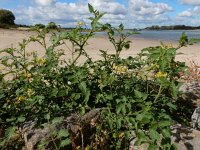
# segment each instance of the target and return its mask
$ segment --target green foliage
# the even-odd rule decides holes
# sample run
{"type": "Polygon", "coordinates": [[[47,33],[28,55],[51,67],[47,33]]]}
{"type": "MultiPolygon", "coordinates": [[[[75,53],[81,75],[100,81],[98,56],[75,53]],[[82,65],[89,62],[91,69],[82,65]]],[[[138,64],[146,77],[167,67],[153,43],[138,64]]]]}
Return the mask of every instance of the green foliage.
{"type": "Polygon", "coordinates": [[[187,34],[186,36],[185,32],[183,32],[180,38],[180,42],[179,40],[180,44],[180,46],[184,46],[188,45],[189,40],[188,39],[187,34]]]}
{"type": "Polygon", "coordinates": [[[37,28],[41,29],[45,28],[45,25],[41,24],[35,24],[34,26],[37,28]]]}
{"type": "Polygon", "coordinates": [[[47,28],[52,29],[57,29],[58,27],[55,22],[49,22],[47,26],[47,28]]]}
{"type": "MultiPolygon", "coordinates": [[[[149,149],[161,148],[159,149],[171,149],[170,136],[170,127],[172,120],[171,116],[176,109],[176,101],[180,93],[178,89],[180,85],[179,78],[179,72],[183,71],[185,67],[184,63],[174,61],[178,48],[185,45],[187,37],[183,34],[180,44],[177,48],[170,45],[161,44],[161,46],[151,47],[143,49],[136,57],[121,58],[120,53],[124,50],[129,49],[131,43],[127,39],[128,35],[123,32],[124,28],[122,24],[116,28],[108,24],[103,24],[99,22],[100,18],[105,15],[94,9],[89,3],[89,11],[95,16],[90,18],[92,30],[82,35],[82,27],[78,26],[74,29],[70,31],[61,31],[56,34],[52,33],[50,46],[46,42],[46,35],[51,32],[50,27],[39,29],[37,27],[33,28],[38,34],[22,41],[19,45],[19,48],[10,48],[2,50],[0,53],[8,53],[0,58],[1,65],[0,78],[0,105],[1,109],[0,114],[0,126],[6,128],[9,133],[1,140],[9,142],[12,131],[25,122],[35,119],[39,127],[46,122],[57,123],[63,120],[58,117],[67,116],[74,112],[82,115],[95,108],[102,108],[101,120],[94,125],[95,131],[88,142],[77,142],[74,148],[101,149],[128,149],[130,140],[134,132],[138,138],[135,144],[149,143],[149,149]],[[101,50],[101,60],[93,61],[89,56],[85,48],[87,42],[99,29],[106,31],[109,39],[115,49],[115,54],[108,54],[106,50],[101,50]],[[39,56],[36,51],[27,52],[26,47],[32,42],[37,42],[42,45],[45,51],[44,56],[39,56]],[[68,40],[73,46],[70,50],[72,54],[71,59],[67,60],[60,59],[65,56],[65,51],[56,49],[61,44],[65,45],[68,40]],[[81,55],[88,59],[80,65],[78,62],[81,55]]],[[[52,132],[52,136],[48,139],[43,139],[37,149],[41,149],[49,145],[49,142],[53,142],[53,149],[59,149],[71,144],[69,138],[70,134],[66,130],[62,129],[57,132],[52,132]],[[56,140],[60,141],[59,146],[56,140]]],[[[1,142],[1,146],[5,148],[5,144],[1,142]]],[[[86,135],[81,136],[83,139],[86,135]]]]}
{"type": "Polygon", "coordinates": [[[14,15],[11,11],[3,9],[0,9],[0,25],[15,25],[14,20],[15,20],[15,16],[14,15]]]}

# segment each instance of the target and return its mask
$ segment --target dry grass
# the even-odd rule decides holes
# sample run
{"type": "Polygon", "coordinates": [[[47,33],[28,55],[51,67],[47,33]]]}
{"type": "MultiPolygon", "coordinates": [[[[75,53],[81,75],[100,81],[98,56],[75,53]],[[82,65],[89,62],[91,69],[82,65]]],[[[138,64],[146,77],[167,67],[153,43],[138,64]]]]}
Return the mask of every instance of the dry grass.
{"type": "Polygon", "coordinates": [[[192,83],[198,85],[196,86],[200,86],[200,65],[193,61],[190,61],[190,64],[186,72],[186,74],[184,74],[184,80],[188,83],[192,83]]]}

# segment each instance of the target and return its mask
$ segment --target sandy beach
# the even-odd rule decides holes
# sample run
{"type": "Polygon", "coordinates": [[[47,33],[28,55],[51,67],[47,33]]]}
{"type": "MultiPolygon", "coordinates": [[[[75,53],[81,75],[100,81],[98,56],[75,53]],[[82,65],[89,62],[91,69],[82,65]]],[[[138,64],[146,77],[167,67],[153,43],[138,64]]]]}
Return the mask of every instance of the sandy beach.
{"type": "MultiPolygon", "coordinates": [[[[32,35],[35,35],[35,33],[30,31],[16,30],[0,29],[0,50],[14,46],[12,47],[18,47],[18,43],[32,35]]],[[[107,50],[109,54],[110,53],[114,53],[114,48],[107,38],[104,36],[96,36],[92,38],[91,38],[88,43],[89,44],[86,48],[86,50],[91,57],[95,60],[99,59],[100,58],[100,54],[99,50],[107,50]]],[[[135,38],[131,38],[131,46],[129,50],[126,50],[121,53],[122,58],[123,57],[134,56],[138,53],[139,53],[141,49],[151,46],[155,46],[160,45],[160,41],[158,40],[151,40],[135,38]]],[[[184,61],[189,65],[191,61],[193,61],[200,65],[200,44],[195,44],[197,45],[193,45],[179,49],[178,52],[183,53],[183,54],[177,56],[176,59],[180,61],[184,61]]],[[[29,51],[36,50],[40,55],[44,55],[44,50],[39,44],[35,43],[31,43],[27,48],[27,52],[29,51]]],[[[67,46],[60,46],[59,49],[64,49],[66,54],[70,58],[70,50],[71,45],[70,44],[66,47],[67,46]]],[[[177,46],[178,42],[172,42],[173,46],[177,46]]],[[[50,35],[48,38],[47,36],[47,44],[50,44],[49,39],[50,35]]],[[[84,61],[84,57],[82,59],[78,61],[84,61]]],[[[165,43],[169,43],[170,42],[162,41],[165,43]]]]}

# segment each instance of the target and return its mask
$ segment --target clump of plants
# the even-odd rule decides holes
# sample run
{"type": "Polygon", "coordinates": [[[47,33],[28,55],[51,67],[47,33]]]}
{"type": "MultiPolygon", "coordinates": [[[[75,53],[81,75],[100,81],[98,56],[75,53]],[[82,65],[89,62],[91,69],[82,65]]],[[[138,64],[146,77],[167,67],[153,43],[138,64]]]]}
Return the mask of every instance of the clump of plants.
{"type": "MultiPolygon", "coordinates": [[[[125,59],[120,57],[121,52],[130,48],[130,42],[127,38],[128,34],[124,33],[124,27],[121,23],[118,27],[114,27],[109,24],[104,24],[99,21],[104,14],[96,10],[89,4],[89,10],[94,17],[89,18],[91,21],[91,28],[88,33],[82,34],[83,24],[79,24],[76,28],[69,31],[62,31],[52,34],[50,46],[46,42],[46,37],[51,31],[48,27],[42,28],[33,28],[38,34],[22,41],[19,45],[19,48],[8,48],[1,51],[0,65],[1,69],[0,74],[0,120],[1,140],[0,145],[1,149],[20,149],[24,144],[18,133],[17,129],[25,123],[33,120],[37,122],[37,126],[39,127],[48,122],[52,122],[55,118],[68,116],[74,112],[81,116],[90,111],[96,108],[101,108],[101,116],[99,121],[91,123],[95,130],[91,133],[85,133],[82,136],[82,141],[72,145],[72,141],[68,132],[63,129],[54,134],[50,141],[53,141],[52,149],[61,149],[71,145],[71,149],[129,149],[131,140],[134,134],[137,138],[135,144],[138,145],[145,143],[149,144],[149,149],[170,149],[175,148],[171,143],[170,138],[171,134],[170,127],[172,124],[172,114],[177,109],[176,105],[176,101],[179,96],[180,78],[180,74],[185,68],[185,63],[176,61],[177,50],[187,42],[184,37],[180,42],[180,46],[174,47],[171,45],[162,44],[158,46],[144,49],[135,57],[130,56],[125,59]],[[101,50],[101,59],[94,62],[87,52],[86,46],[88,40],[95,35],[95,31],[104,30],[115,49],[115,54],[108,54],[106,50],[101,50]],[[42,45],[45,51],[45,56],[39,56],[36,51],[27,52],[26,46],[33,42],[36,42],[42,45]],[[66,41],[70,41],[72,46],[70,50],[72,54],[71,60],[65,59],[65,49],[57,49],[61,45],[65,45],[66,41]],[[81,56],[85,56],[88,59],[84,62],[78,63],[81,56]],[[83,138],[89,136],[86,143],[83,138]]],[[[38,144],[38,149],[44,149],[49,146],[48,141],[38,144]]]]}

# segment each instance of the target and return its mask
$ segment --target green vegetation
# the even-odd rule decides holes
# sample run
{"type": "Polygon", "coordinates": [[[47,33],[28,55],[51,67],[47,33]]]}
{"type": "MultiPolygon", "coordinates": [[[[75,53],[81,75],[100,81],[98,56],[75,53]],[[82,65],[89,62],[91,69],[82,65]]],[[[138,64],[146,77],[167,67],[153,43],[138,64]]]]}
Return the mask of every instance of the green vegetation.
{"type": "Polygon", "coordinates": [[[35,24],[34,26],[37,28],[41,29],[45,28],[45,25],[43,24],[35,24]]]}
{"type": "MultiPolygon", "coordinates": [[[[33,30],[37,31],[38,35],[32,36],[19,44],[19,48],[9,48],[1,50],[0,67],[0,128],[4,136],[1,136],[0,145],[1,149],[20,149],[24,144],[21,138],[21,133],[17,129],[26,122],[35,120],[40,128],[44,123],[52,121],[59,117],[65,117],[75,112],[81,116],[91,110],[98,108],[102,109],[100,120],[92,124],[93,126],[93,132],[83,134],[81,127],[79,130],[82,141],[76,142],[77,137],[74,137],[63,129],[56,134],[53,139],[60,139],[60,142],[49,139],[40,139],[44,142],[38,144],[38,149],[44,149],[48,147],[49,143],[53,141],[53,149],[61,149],[67,146],[71,149],[103,149],[128,149],[133,132],[136,134],[137,138],[136,144],[149,143],[149,150],[160,149],[170,150],[175,147],[170,143],[170,127],[172,123],[172,119],[176,120],[177,115],[181,121],[186,119],[176,113],[177,107],[177,100],[180,94],[178,90],[181,84],[179,81],[180,77],[179,73],[184,71],[185,67],[184,63],[175,61],[175,57],[179,48],[187,43],[187,37],[181,38],[180,45],[177,47],[162,44],[159,46],[143,49],[135,58],[131,56],[126,59],[120,58],[120,53],[130,47],[130,41],[126,39],[128,35],[123,32],[124,28],[122,24],[115,28],[108,24],[103,24],[99,22],[103,14],[96,10],[89,4],[89,10],[94,16],[90,18],[92,30],[82,35],[83,25],[78,25],[75,29],[68,31],[61,31],[52,35],[50,46],[46,42],[46,34],[50,32],[48,26],[39,30],[36,26],[33,30]],[[85,47],[88,43],[86,42],[93,36],[97,30],[104,30],[115,49],[115,54],[108,54],[106,50],[101,50],[101,60],[93,61],[89,56],[85,47]],[[33,42],[37,42],[41,44],[45,50],[45,56],[39,56],[36,51],[27,52],[26,47],[33,42]],[[70,50],[72,55],[70,60],[65,59],[65,51],[56,48],[62,45],[66,45],[66,41],[70,41],[73,46],[70,50]],[[81,56],[85,56],[87,60],[81,64],[77,64],[81,56]],[[83,138],[90,136],[87,140],[83,138]]],[[[67,45],[66,50],[70,49],[67,45]]]]}
{"type": "Polygon", "coordinates": [[[179,25],[164,26],[162,26],[154,25],[150,27],[146,27],[145,29],[150,30],[193,30],[200,29],[200,26],[193,26],[179,25]]]}
{"type": "Polygon", "coordinates": [[[15,16],[14,15],[11,11],[3,9],[0,9],[0,28],[9,28],[9,26],[11,26],[15,25],[14,20],[15,20],[15,16]]]}
{"type": "Polygon", "coordinates": [[[47,28],[52,29],[57,29],[59,27],[55,24],[57,23],[51,22],[49,22],[47,26],[47,28]]]}

